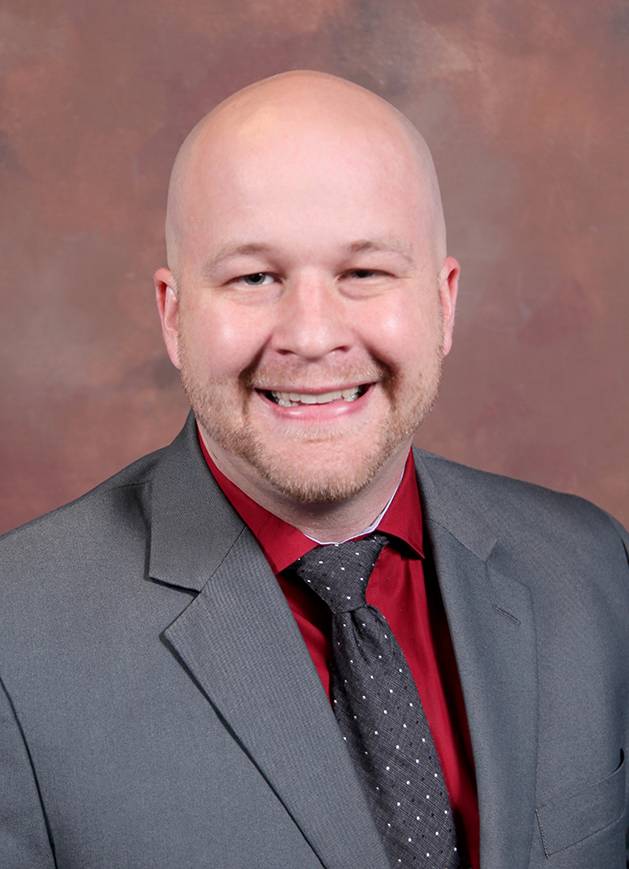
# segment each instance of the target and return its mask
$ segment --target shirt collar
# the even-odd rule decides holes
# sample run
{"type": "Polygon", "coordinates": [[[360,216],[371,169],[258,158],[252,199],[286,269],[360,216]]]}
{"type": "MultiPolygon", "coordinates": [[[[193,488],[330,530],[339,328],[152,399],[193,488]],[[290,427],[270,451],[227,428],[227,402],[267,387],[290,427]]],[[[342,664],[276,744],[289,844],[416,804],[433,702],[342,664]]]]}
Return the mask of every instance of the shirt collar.
{"type": "MultiPolygon", "coordinates": [[[[252,499],[218,469],[208,452],[197,427],[197,435],[201,450],[210,471],[225,496],[256,538],[274,573],[278,574],[317,545],[315,541],[305,535],[298,529],[271,513],[252,499]]],[[[377,530],[394,537],[403,544],[401,548],[411,557],[424,557],[421,504],[418,484],[411,450],[409,452],[401,481],[393,498],[380,520],[377,530]]]]}

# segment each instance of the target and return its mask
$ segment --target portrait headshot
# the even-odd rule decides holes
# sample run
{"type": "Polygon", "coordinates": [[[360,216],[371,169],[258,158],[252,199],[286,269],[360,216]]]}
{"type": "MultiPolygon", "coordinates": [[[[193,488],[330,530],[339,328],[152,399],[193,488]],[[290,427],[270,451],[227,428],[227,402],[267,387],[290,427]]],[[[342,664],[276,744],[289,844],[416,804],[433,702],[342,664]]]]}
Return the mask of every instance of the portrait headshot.
{"type": "Polygon", "coordinates": [[[5,186],[3,426],[0,573],[0,868],[18,869],[628,869],[629,859],[629,552],[627,270],[624,254],[628,104],[618,100],[629,65],[629,13],[618,0],[549,4],[316,2],[311,4],[192,2],[176,12],[161,0],[142,0],[120,16],[112,3],[87,12],[72,2],[29,6],[7,3],[0,164],[5,186]]]}

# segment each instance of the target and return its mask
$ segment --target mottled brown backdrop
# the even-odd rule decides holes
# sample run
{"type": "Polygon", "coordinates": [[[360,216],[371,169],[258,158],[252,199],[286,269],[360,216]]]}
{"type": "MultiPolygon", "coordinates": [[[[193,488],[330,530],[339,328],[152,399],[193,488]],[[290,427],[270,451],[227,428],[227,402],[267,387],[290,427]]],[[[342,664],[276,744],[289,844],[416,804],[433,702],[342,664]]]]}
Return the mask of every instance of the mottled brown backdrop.
{"type": "Polygon", "coordinates": [[[458,460],[587,496],[629,523],[628,289],[629,4],[624,0],[301,0],[158,0],[59,2],[48,0],[0,0],[1,354],[1,465],[0,528],[9,528],[74,497],[141,454],[169,441],[187,412],[176,375],[163,352],[153,305],[151,273],[163,260],[163,215],[167,176],[177,145],[190,126],[220,98],[255,79],[289,68],[314,67],[348,77],[389,98],[420,126],[432,146],[441,176],[449,228],[450,250],[464,265],[454,354],[449,358],[440,403],[417,441],[458,460]]]}

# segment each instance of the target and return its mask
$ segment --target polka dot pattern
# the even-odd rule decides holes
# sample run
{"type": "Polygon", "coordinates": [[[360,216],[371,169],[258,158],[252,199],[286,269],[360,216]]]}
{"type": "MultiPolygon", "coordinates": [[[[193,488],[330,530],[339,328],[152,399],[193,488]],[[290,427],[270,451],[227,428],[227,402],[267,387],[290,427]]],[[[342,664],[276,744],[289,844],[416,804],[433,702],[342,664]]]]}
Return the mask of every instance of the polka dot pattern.
{"type": "Polygon", "coordinates": [[[361,540],[318,546],[294,563],[291,569],[319,595],[333,612],[331,684],[332,707],[393,866],[407,866],[419,869],[460,869],[461,865],[449,801],[439,761],[413,678],[405,659],[384,617],[379,610],[366,603],[365,592],[369,577],[382,548],[388,542],[385,535],[377,533],[361,540]]]}

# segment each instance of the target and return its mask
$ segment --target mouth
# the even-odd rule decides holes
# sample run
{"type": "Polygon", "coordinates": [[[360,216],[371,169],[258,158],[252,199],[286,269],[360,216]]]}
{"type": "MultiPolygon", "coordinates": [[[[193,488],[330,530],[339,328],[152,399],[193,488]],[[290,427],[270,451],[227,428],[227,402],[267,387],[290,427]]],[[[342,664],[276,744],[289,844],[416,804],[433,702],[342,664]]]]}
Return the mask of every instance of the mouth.
{"type": "Polygon", "coordinates": [[[355,386],[336,390],[328,390],[324,392],[301,392],[270,390],[257,390],[262,395],[275,404],[281,407],[292,407],[306,405],[325,405],[340,401],[351,403],[362,397],[373,384],[366,383],[355,386]]]}

